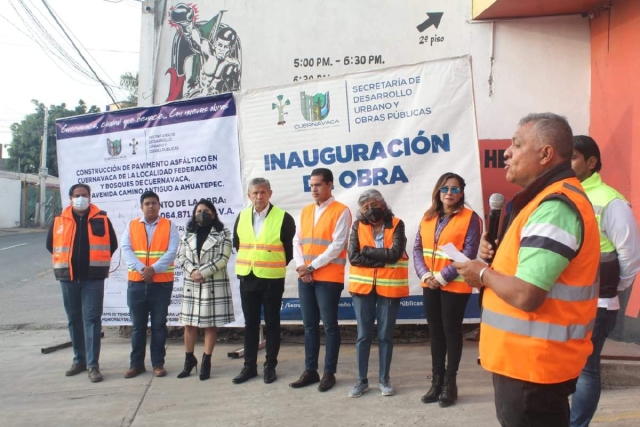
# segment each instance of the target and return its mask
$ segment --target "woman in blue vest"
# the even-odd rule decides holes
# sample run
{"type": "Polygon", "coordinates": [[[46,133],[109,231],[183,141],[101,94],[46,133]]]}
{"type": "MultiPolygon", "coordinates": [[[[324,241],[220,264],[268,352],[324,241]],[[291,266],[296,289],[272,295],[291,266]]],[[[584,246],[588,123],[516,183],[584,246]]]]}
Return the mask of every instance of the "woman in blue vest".
{"type": "Polygon", "coordinates": [[[178,378],[184,378],[190,375],[191,371],[198,363],[194,353],[195,344],[198,338],[197,329],[203,327],[205,340],[200,373],[200,379],[205,380],[210,377],[211,363],[211,355],[217,339],[217,327],[234,322],[232,295],[227,270],[227,265],[232,248],[231,232],[219,220],[215,207],[209,200],[201,199],[194,209],[178,251],[177,260],[184,273],[184,281],[182,305],[179,321],[184,325],[185,363],[183,371],[178,374],[178,378]]]}

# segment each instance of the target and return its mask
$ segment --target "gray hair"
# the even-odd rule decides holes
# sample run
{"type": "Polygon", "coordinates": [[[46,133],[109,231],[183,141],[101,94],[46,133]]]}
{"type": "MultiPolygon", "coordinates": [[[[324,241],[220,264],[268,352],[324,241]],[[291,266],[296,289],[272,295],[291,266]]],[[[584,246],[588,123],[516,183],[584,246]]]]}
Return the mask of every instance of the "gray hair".
{"type": "MultiPolygon", "coordinates": [[[[374,189],[368,189],[361,194],[358,199],[358,206],[361,207],[367,202],[371,200],[377,201],[383,204],[386,208],[384,212],[384,221],[391,219],[394,215],[391,209],[387,204],[383,196],[378,190],[374,189]]],[[[368,222],[362,213],[360,209],[356,212],[356,219],[363,223],[368,224],[368,222]]]]}
{"type": "Polygon", "coordinates": [[[257,186],[265,186],[270,190],[271,190],[270,181],[264,178],[258,177],[259,178],[255,178],[251,179],[249,183],[247,188],[247,192],[251,191],[252,187],[257,186]]]}
{"type": "Polygon", "coordinates": [[[567,117],[548,112],[546,113],[533,113],[526,116],[519,121],[519,126],[523,126],[532,123],[535,136],[538,144],[543,145],[550,145],[554,147],[561,159],[566,160],[571,160],[574,147],[572,130],[566,118],[567,117]]]}
{"type": "Polygon", "coordinates": [[[360,207],[368,201],[373,200],[380,202],[386,205],[385,199],[379,191],[375,189],[368,189],[361,194],[358,199],[358,206],[360,207]]]}

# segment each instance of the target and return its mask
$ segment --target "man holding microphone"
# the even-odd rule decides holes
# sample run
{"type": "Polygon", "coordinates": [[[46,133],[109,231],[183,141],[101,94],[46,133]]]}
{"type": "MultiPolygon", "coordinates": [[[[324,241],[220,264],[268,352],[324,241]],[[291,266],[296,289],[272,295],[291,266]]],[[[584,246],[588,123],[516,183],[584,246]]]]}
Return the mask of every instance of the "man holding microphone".
{"type": "Polygon", "coordinates": [[[573,140],[571,128],[565,118],[551,113],[529,114],[521,120],[512,140],[512,145],[505,151],[506,179],[524,188],[512,200],[506,228],[497,251],[484,239],[481,244],[480,257],[485,260],[493,259],[491,267],[478,260],[453,264],[471,287],[485,287],[480,340],[480,354],[482,366],[493,374],[497,419],[503,427],[529,426],[552,427],[569,427],[569,397],[575,390],[578,376],[592,350],[591,337],[596,311],[598,290],[599,232],[593,209],[571,167],[573,140]]]}

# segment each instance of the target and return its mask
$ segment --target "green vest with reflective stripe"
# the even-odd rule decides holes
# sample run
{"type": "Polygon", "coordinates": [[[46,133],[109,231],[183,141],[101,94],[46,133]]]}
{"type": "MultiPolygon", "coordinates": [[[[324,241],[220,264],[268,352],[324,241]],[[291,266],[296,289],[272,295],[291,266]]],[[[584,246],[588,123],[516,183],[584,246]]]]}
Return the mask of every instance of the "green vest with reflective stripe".
{"type": "Polygon", "coordinates": [[[286,274],[286,255],[283,243],[280,238],[285,211],[279,208],[272,206],[265,219],[258,237],[254,236],[253,221],[253,207],[247,208],[241,211],[236,233],[239,240],[239,248],[237,256],[235,273],[239,276],[246,276],[253,272],[256,277],[268,279],[284,278],[286,274]]]}
{"type": "MultiPolygon", "coordinates": [[[[608,204],[615,199],[620,199],[628,203],[624,196],[616,190],[602,182],[600,174],[596,172],[581,183],[594,209],[599,228],[601,230],[601,217],[608,204]]],[[[601,253],[611,252],[616,250],[613,244],[601,231],[600,236],[601,248],[601,253]]]]}
{"type": "Polygon", "coordinates": [[[626,199],[616,190],[603,182],[599,173],[595,172],[588,178],[581,183],[594,209],[600,233],[600,249],[601,253],[600,264],[600,298],[613,298],[617,293],[617,287],[619,280],[619,264],[616,249],[614,245],[602,232],[601,219],[608,204],[616,199],[620,199],[628,203],[626,199]]]}

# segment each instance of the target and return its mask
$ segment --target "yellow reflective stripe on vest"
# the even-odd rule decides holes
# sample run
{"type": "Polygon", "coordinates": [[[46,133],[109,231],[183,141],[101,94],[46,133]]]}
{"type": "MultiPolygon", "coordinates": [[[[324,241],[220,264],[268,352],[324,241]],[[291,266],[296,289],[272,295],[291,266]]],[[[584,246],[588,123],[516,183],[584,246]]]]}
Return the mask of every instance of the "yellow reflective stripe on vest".
{"type": "Polygon", "coordinates": [[[578,340],[585,339],[593,327],[595,320],[594,318],[586,325],[581,325],[577,324],[571,325],[563,325],[541,322],[529,321],[494,312],[484,307],[482,315],[482,323],[486,324],[499,330],[533,338],[562,342],[566,342],[570,340],[578,340]]]}
{"type": "Polygon", "coordinates": [[[358,275],[349,274],[349,281],[351,282],[355,282],[370,285],[372,285],[374,281],[373,277],[358,275]]]}

